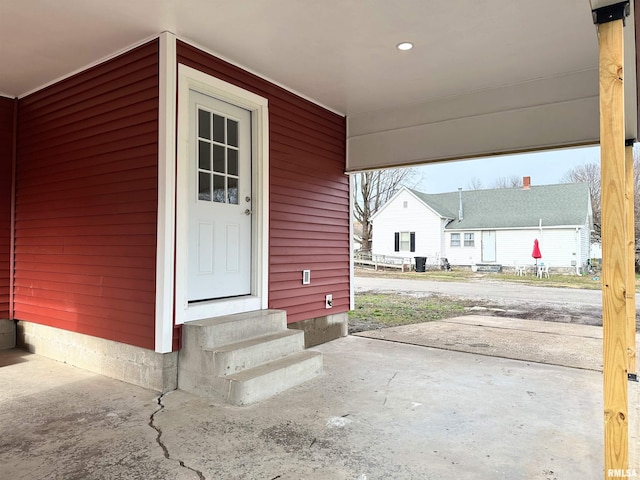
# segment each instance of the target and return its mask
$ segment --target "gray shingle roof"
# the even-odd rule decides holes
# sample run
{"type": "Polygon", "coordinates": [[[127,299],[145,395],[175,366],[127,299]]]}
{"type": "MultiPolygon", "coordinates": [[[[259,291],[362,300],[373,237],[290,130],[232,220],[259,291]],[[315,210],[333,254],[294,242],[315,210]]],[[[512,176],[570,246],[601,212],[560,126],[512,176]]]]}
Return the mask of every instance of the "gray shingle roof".
{"type": "Polygon", "coordinates": [[[553,185],[533,186],[526,190],[522,188],[511,188],[484,190],[462,190],[463,219],[458,222],[459,192],[435,194],[427,194],[413,190],[409,190],[443,217],[455,219],[445,228],[449,230],[458,229],[480,229],[538,227],[541,218],[543,226],[575,225],[584,225],[589,209],[590,198],[588,184],[584,183],[569,183],[553,185]]]}

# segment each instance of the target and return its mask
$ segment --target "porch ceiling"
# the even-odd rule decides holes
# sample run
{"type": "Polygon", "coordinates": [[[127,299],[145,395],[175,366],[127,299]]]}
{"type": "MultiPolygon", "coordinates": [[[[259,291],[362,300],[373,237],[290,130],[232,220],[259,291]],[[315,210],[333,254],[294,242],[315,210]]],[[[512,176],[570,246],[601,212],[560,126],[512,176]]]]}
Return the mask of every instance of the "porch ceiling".
{"type": "MultiPolygon", "coordinates": [[[[420,144],[408,152],[404,145],[412,139],[410,128],[423,137],[425,126],[433,125],[485,115],[567,102],[578,109],[571,115],[584,116],[586,105],[597,96],[598,43],[591,8],[615,2],[590,0],[483,1],[471,0],[426,1],[422,0],[324,0],[320,2],[293,0],[212,1],[208,0],[113,0],[106,2],[79,0],[31,0],[27,2],[5,1],[0,3],[0,92],[11,97],[22,95],[162,31],[169,31],[349,117],[351,169],[467,157],[475,155],[596,142],[593,122],[575,127],[565,135],[543,133],[535,141],[493,142],[476,149],[444,148],[428,155],[420,144]],[[398,51],[395,45],[408,40],[416,46],[409,52],[398,51]],[[379,141],[396,147],[377,153],[379,141]],[[387,133],[408,134],[410,138],[388,137],[387,133]]],[[[630,48],[625,80],[629,88],[627,137],[636,138],[635,48],[630,48]]],[[[628,45],[635,47],[633,13],[627,22],[628,45]]],[[[466,135],[459,125],[449,133],[466,135]]],[[[561,121],[570,122],[571,114],[561,121]]]]}

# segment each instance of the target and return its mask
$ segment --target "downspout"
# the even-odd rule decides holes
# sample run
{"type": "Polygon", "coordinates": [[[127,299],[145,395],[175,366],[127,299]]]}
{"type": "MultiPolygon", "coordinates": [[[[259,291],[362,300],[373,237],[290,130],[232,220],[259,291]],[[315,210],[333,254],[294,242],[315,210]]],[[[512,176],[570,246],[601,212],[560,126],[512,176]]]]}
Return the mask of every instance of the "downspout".
{"type": "Polygon", "coordinates": [[[12,163],[11,170],[11,189],[10,212],[10,244],[9,267],[9,320],[14,320],[14,294],[15,272],[15,244],[16,234],[15,230],[16,218],[16,189],[17,167],[17,146],[18,124],[18,98],[14,98],[13,108],[12,163]]]}
{"type": "Polygon", "coordinates": [[[459,196],[459,205],[458,220],[459,222],[463,220],[463,215],[462,196],[462,188],[460,187],[458,188],[459,196]]]}

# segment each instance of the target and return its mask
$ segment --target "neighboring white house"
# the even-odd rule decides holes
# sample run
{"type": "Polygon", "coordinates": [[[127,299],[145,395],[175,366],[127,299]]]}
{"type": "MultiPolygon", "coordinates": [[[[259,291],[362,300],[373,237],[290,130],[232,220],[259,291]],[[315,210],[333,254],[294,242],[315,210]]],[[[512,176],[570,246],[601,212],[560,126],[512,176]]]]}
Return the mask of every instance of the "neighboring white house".
{"type": "Polygon", "coordinates": [[[447,258],[451,265],[470,266],[477,264],[496,264],[509,267],[533,265],[536,261],[532,257],[534,240],[538,239],[542,257],[539,261],[553,269],[573,270],[579,273],[589,257],[592,212],[588,185],[583,183],[531,186],[529,177],[525,177],[522,188],[459,191],[439,194],[426,194],[404,187],[372,217],[373,232],[372,253],[378,255],[411,257],[420,256],[427,257],[429,264],[439,264],[441,258],[447,258]]]}

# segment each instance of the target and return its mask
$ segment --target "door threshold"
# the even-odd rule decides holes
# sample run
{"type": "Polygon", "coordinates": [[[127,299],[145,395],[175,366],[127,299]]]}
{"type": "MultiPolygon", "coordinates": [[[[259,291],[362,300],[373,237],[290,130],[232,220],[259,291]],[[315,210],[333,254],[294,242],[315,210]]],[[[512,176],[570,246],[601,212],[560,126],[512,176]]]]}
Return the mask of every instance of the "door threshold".
{"type": "Polygon", "coordinates": [[[260,297],[253,295],[238,296],[205,300],[194,302],[188,302],[182,312],[176,312],[176,324],[180,324],[192,321],[221,316],[258,310],[262,309],[262,301],[260,297]]]}
{"type": "Polygon", "coordinates": [[[244,298],[252,296],[249,294],[244,294],[242,295],[235,295],[223,297],[219,297],[206,299],[196,300],[189,300],[188,303],[190,305],[215,302],[222,301],[226,301],[232,299],[244,298]]]}

